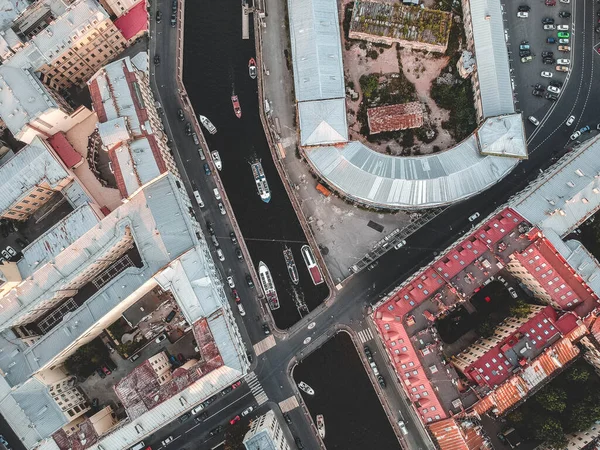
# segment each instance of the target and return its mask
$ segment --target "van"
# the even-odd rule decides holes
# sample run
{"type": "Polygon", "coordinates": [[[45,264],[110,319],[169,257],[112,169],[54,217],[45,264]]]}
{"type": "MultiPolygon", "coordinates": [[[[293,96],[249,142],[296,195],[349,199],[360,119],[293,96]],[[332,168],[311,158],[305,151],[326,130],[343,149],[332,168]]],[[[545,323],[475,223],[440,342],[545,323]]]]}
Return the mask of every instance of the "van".
{"type": "Polygon", "coordinates": [[[129,450],[141,450],[145,448],[145,445],[143,441],[142,441],[131,447],[130,448],[129,450]]]}
{"type": "Polygon", "coordinates": [[[213,191],[214,195],[216,199],[217,200],[221,200],[221,197],[219,192],[217,188],[214,188],[213,191]]]}
{"type": "Polygon", "coordinates": [[[194,190],[193,192],[197,203],[198,203],[199,207],[202,208],[204,207],[204,204],[198,191],[196,190],[194,190]]]}

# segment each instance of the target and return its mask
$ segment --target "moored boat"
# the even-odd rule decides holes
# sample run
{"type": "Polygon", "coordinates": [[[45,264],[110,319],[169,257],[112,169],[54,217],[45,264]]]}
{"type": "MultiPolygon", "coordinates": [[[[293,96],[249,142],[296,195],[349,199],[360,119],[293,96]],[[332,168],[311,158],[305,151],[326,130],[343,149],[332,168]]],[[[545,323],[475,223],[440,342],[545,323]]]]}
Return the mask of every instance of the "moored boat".
{"type": "Polygon", "coordinates": [[[250,58],[248,66],[249,68],[249,76],[253,79],[255,79],[257,76],[257,71],[256,62],[254,58],[250,58]]]}
{"type": "Polygon", "coordinates": [[[232,103],[234,111],[235,114],[237,118],[241,118],[242,115],[241,108],[237,95],[233,95],[231,98],[232,103]]]}
{"type": "Polygon", "coordinates": [[[308,269],[313,282],[316,285],[323,283],[324,281],[321,271],[317,264],[312,249],[308,245],[304,245],[301,249],[302,256],[308,269]]]}
{"type": "Polygon", "coordinates": [[[222,170],[222,161],[218,152],[219,151],[212,151],[211,154],[215,166],[219,171],[222,170]]]}
{"type": "Polygon", "coordinates": [[[211,134],[215,134],[217,131],[217,129],[207,117],[202,115],[198,115],[199,119],[201,123],[207,130],[211,134]]]}
{"type": "Polygon", "coordinates": [[[302,381],[298,383],[299,390],[300,389],[309,395],[314,395],[315,393],[313,389],[306,383],[302,381]]]}
{"type": "Polygon", "coordinates": [[[269,269],[264,262],[260,261],[258,268],[258,273],[267,301],[269,308],[272,310],[278,309],[280,306],[278,296],[275,287],[273,279],[269,269]]]}
{"type": "Polygon", "coordinates": [[[258,193],[260,197],[263,202],[268,203],[271,199],[271,193],[264,172],[262,165],[259,160],[251,165],[252,170],[255,181],[257,188],[258,193]]]}
{"type": "Polygon", "coordinates": [[[283,251],[284,258],[286,263],[289,275],[293,283],[297,285],[299,281],[299,277],[292,251],[289,247],[285,247],[283,251]]]}
{"type": "Polygon", "coordinates": [[[317,425],[317,429],[320,437],[323,439],[325,438],[325,432],[324,415],[320,414],[316,416],[317,425]]]}

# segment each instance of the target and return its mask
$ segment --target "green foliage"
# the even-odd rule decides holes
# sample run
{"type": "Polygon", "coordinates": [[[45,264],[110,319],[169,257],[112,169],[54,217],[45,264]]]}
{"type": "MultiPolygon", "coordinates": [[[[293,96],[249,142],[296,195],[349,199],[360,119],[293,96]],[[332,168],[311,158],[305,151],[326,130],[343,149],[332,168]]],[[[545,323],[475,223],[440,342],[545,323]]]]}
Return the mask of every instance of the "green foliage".
{"type": "Polygon", "coordinates": [[[547,386],[538,393],[535,398],[538,403],[544,408],[549,411],[556,412],[563,412],[567,405],[567,394],[563,389],[551,386],[547,386]]]}
{"type": "Polygon", "coordinates": [[[70,375],[74,375],[81,379],[85,379],[92,375],[96,369],[100,367],[101,364],[109,358],[108,351],[100,338],[96,338],[87,344],[80,347],[65,361],[65,367],[70,375]]]}
{"type": "Polygon", "coordinates": [[[377,50],[373,49],[369,50],[368,50],[366,54],[367,57],[372,59],[375,60],[378,58],[378,54],[377,50]]]}
{"type": "Polygon", "coordinates": [[[590,370],[586,367],[573,367],[573,369],[567,373],[567,379],[577,383],[583,383],[587,381],[590,375],[590,370]]]}
{"type": "Polygon", "coordinates": [[[478,326],[476,331],[481,337],[486,338],[491,337],[494,333],[495,329],[495,325],[492,323],[488,321],[482,321],[478,326]]]}
{"type": "Polygon", "coordinates": [[[531,310],[531,305],[530,305],[521,299],[517,299],[514,305],[510,306],[510,316],[518,318],[525,318],[530,314],[531,310]]]}
{"type": "Polygon", "coordinates": [[[378,75],[374,74],[366,75],[361,76],[360,80],[359,80],[363,96],[365,100],[370,100],[377,91],[378,87],[378,75]]]}
{"type": "Polygon", "coordinates": [[[554,449],[561,449],[565,447],[567,441],[560,421],[552,417],[548,417],[538,423],[535,432],[535,436],[536,438],[544,441],[550,447],[554,449]]]}
{"type": "Polygon", "coordinates": [[[225,437],[224,450],[244,450],[243,440],[246,433],[248,429],[248,425],[243,425],[241,421],[239,421],[232,425],[228,425],[225,433],[225,437]]]}

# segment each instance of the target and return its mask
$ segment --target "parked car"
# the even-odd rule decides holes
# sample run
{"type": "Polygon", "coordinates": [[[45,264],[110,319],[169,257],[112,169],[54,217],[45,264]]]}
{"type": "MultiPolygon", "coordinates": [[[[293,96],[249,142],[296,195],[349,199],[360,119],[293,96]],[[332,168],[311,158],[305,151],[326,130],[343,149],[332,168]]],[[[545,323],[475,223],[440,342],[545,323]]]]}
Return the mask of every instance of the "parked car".
{"type": "Polygon", "coordinates": [[[565,24],[562,24],[557,26],[557,30],[564,31],[568,31],[569,29],[569,25],[565,24]]]}
{"type": "Polygon", "coordinates": [[[133,355],[128,359],[132,362],[133,362],[138,359],[139,359],[140,355],[141,354],[137,353],[133,355]]]}
{"type": "Polygon", "coordinates": [[[297,447],[299,450],[303,450],[304,449],[303,444],[300,438],[299,437],[295,437],[295,443],[297,447]]]}
{"type": "Polygon", "coordinates": [[[249,287],[252,288],[254,287],[254,284],[252,278],[248,273],[245,278],[246,278],[246,282],[249,287]]]}
{"type": "Polygon", "coordinates": [[[102,370],[105,375],[107,376],[112,374],[112,371],[105,365],[101,367],[102,370]]]}
{"type": "Polygon", "coordinates": [[[541,54],[542,58],[551,57],[553,57],[553,52],[551,51],[543,51],[541,54]]]}
{"type": "Polygon", "coordinates": [[[517,11],[517,18],[528,18],[528,12],[523,12],[519,11],[518,13],[517,11]]]}
{"type": "Polygon", "coordinates": [[[572,134],[571,134],[570,138],[571,140],[575,140],[580,137],[581,133],[580,131],[576,131],[572,134]]]}
{"type": "Polygon", "coordinates": [[[563,84],[564,83],[558,80],[553,80],[549,82],[549,85],[554,86],[560,88],[562,88],[563,84]]]}
{"type": "Polygon", "coordinates": [[[573,115],[571,115],[567,120],[565,123],[566,126],[571,126],[575,120],[575,116],[573,115]]]}
{"type": "Polygon", "coordinates": [[[215,198],[217,201],[221,200],[220,192],[219,191],[217,188],[213,188],[213,193],[215,197],[215,198]]]}
{"type": "Polygon", "coordinates": [[[233,289],[235,288],[235,284],[234,280],[232,276],[228,276],[226,279],[230,288],[233,289]]]}
{"type": "Polygon", "coordinates": [[[523,12],[529,12],[531,8],[527,5],[521,5],[518,7],[518,11],[523,12]]]}
{"type": "Polygon", "coordinates": [[[538,97],[542,97],[544,92],[545,91],[535,89],[532,91],[532,95],[538,97]]]}
{"type": "Polygon", "coordinates": [[[166,335],[163,333],[161,333],[155,340],[156,343],[160,343],[166,339],[166,335]]]}
{"type": "Polygon", "coordinates": [[[286,423],[291,424],[292,422],[291,418],[288,413],[284,413],[283,416],[286,422],[286,423]]]}
{"type": "Polygon", "coordinates": [[[262,328],[265,335],[270,335],[271,333],[271,332],[269,327],[267,323],[263,324],[262,328]]]}
{"type": "Polygon", "coordinates": [[[181,424],[182,423],[188,420],[192,415],[192,413],[190,412],[188,412],[179,417],[178,420],[181,424]]]}
{"type": "Polygon", "coordinates": [[[569,44],[569,39],[564,38],[562,39],[558,39],[558,43],[561,44],[569,45],[567,44],[569,44]]]}
{"type": "Polygon", "coordinates": [[[155,65],[159,65],[160,63],[160,57],[159,55],[155,55],[154,58],[154,63],[155,65]]]}
{"type": "Polygon", "coordinates": [[[545,78],[550,78],[554,75],[550,72],[546,71],[542,71],[540,75],[545,78]]]}
{"type": "Polygon", "coordinates": [[[194,419],[196,423],[200,423],[204,421],[208,417],[208,413],[206,412],[205,412],[201,414],[194,419]]]}
{"type": "Polygon", "coordinates": [[[218,203],[218,207],[220,211],[220,212],[222,215],[226,215],[227,214],[223,204],[220,202],[218,203]]]}
{"type": "Polygon", "coordinates": [[[557,34],[558,38],[561,39],[568,39],[570,37],[570,33],[566,31],[559,31],[557,34]]]}
{"type": "Polygon", "coordinates": [[[545,5],[548,6],[555,6],[556,4],[556,0],[545,0],[545,5]]]}
{"type": "Polygon", "coordinates": [[[548,89],[548,91],[555,94],[559,94],[561,91],[562,90],[558,88],[553,86],[549,86],[548,89]]]}
{"type": "Polygon", "coordinates": [[[234,389],[230,386],[229,386],[225,388],[221,391],[221,395],[226,395],[232,391],[234,389]]]}
{"type": "Polygon", "coordinates": [[[186,362],[186,359],[182,353],[178,353],[177,358],[180,363],[183,364],[186,362]]]}
{"type": "Polygon", "coordinates": [[[204,409],[204,406],[201,404],[195,408],[190,411],[192,415],[196,415],[197,414],[204,409]]]}
{"type": "Polygon", "coordinates": [[[244,417],[251,413],[251,412],[255,409],[251,406],[242,411],[241,415],[244,417]]]}
{"type": "Polygon", "coordinates": [[[560,0],[560,3],[569,4],[570,2],[570,0],[560,0]]]}
{"type": "Polygon", "coordinates": [[[555,68],[557,71],[562,72],[568,72],[569,70],[568,66],[561,65],[557,65],[555,68]]]}
{"type": "Polygon", "coordinates": [[[477,212],[475,213],[470,216],[469,216],[468,220],[471,222],[475,221],[476,219],[480,217],[480,213],[477,212]]]}
{"type": "Polygon", "coordinates": [[[511,296],[511,297],[516,298],[519,296],[517,294],[513,287],[508,287],[508,291],[511,296]]]}
{"type": "Polygon", "coordinates": [[[173,436],[169,436],[161,442],[161,444],[163,447],[168,445],[169,444],[174,441],[174,440],[173,436]]]}
{"type": "Polygon", "coordinates": [[[523,57],[521,58],[521,62],[524,63],[531,62],[533,60],[533,56],[529,55],[530,56],[523,57]]]}
{"type": "Polygon", "coordinates": [[[166,323],[170,323],[172,321],[176,314],[176,312],[175,310],[171,310],[168,315],[165,317],[165,321],[166,323]]]}
{"type": "Polygon", "coordinates": [[[547,39],[546,37],[546,42],[550,44],[552,44],[556,43],[556,39],[553,37],[548,37],[547,39]]]}
{"type": "Polygon", "coordinates": [[[530,46],[528,42],[527,41],[523,41],[520,45],[519,48],[519,50],[530,50],[530,46]]]}
{"type": "Polygon", "coordinates": [[[192,128],[190,122],[186,122],[185,127],[185,134],[189,136],[192,134],[192,128]]]}
{"type": "Polygon", "coordinates": [[[238,301],[239,303],[240,299],[237,289],[232,289],[231,292],[232,292],[232,296],[237,303],[238,301]]]}
{"type": "Polygon", "coordinates": [[[221,432],[222,427],[221,426],[217,426],[217,427],[211,430],[209,434],[212,436],[214,436],[221,432]]]}
{"type": "Polygon", "coordinates": [[[543,58],[543,62],[544,64],[548,64],[550,65],[555,63],[556,62],[554,58],[550,57],[545,57],[547,58],[543,58]]]}
{"type": "Polygon", "coordinates": [[[401,240],[401,241],[397,243],[394,247],[394,249],[399,249],[406,245],[406,240],[401,240]]]}
{"type": "Polygon", "coordinates": [[[182,122],[186,119],[185,118],[184,113],[182,109],[178,109],[177,116],[178,114],[178,120],[182,122]]]}
{"type": "Polygon", "coordinates": [[[550,30],[555,30],[556,28],[556,26],[552,24],[545,24],[544,26],[543,24],[543,29],[547,31],[550,30]]]}
{"type": "Polygon", "coordinates": [[[378,382],[380,386],[380,387],[384,388],[386,387],[386,383],[384,377],[382,375],[378,375],[377,378],[378,382]]]}
{"type": "Polygon", "coordinates": [[[364,347],[364,351],[366,356],[369,361],[372,359],[372,353],[369,347],[365,345],[364,347]]]}
{"type": "Polygon", "coordinates": [[[156,14],[156,22],[158,23],[162,22],[161,21],[162,16],[161,11],[157,11],[156,14]]]}
{"type": "Polygon", "coordinates": [[[399,420],[398,423],[398,425],[403,435],[407,435],[408,433],[408,431],[403,420],[399,420]]]}
{"type": "Polygon", "coordinates": [[[581,127],[579,131],[582,133],[586,132],[590,132],[591,129],[589,125],[587,126],[581,127]]]}
{"type": "Polygon", "coordinates": [[[547,18],[543,18],[542,21],[543,24],[554,24],[554,20],[555,19],[551,18],[545,17],[547,18]]]}
{"type": "Polygon", "coordinates": [[[209,166],[208,163],[204,163],[203,167],[206,175],[210,176],[211,175],[211,171],[209,166]]]}
{"type": "Polygon", "coordinates": [[[238,415],[237,415],[228,422],[232,425],[241,420],[241,417],[238,415]]]}
{"type": "Polygon", "coordinates": [[[94,398],[92,401],[92,405],[90,405],[94,408],[97,408],[99,404],[99,402],[98,398],[94,398]]]}
{"type": "Polygon", "coordinates": [[[17,255],[17,253],[12,246],[8,246],[7,245],[6,250],[10,255],[12,257],[17,255]]]}
{"type": "Polygon", "coordinates": [[[558,48],[559,51],[564,52],[570,52],[571,49],[570,46],[563,45],[559,45],[558,48]]]}
{"type": "Polygon", "coordinates": [[[538,126],[539,125],[539,121],[533,116],[529,116],[528,119],[534,126],[538,126]]]}
{"type": "Polygon", "coordinates": [[[531,51],[529,50],[520,50],[519,53],[519,57],[523,58],[524,57],[531,56],[531,51]]]}
{"type": "Polygon", "coordinates": [[[207,220],[206,225],[207,229],[211,235],[213,235],[215,234],[214,229],[212,225],[212,222],[208,221],[207,220]]]}
{"type": "Polygon", "coordinates": [[[238,260],[241,261],[243,260],[243,255],[241,249],[238,247],[235,248],[235,253],[238,260]]]}
{"type": "Polygon", "coordinates": [[[232,230],[230,233],[230,237],[231,241],[234,245],[237,244],[237,239],[235,234],[232,230]]]}
{"type": "Polygon", "coordinates": [[[217,249],[217,254],[218,258],[221,262],[225,261],[225,259],[223,251],[221,249],[217,249]]]}
{"type": "Polygon", "coordinates": [[[562,58],[557,60],[557,63],[561,65],[569,65],[570,63],[570,59],[569,59],[562,58]]]}
{"type": "Polygon", "coordinates": [[[242,317],[246,315],[245,310],[242,304],[243,303],[236,303],[237,307],[239,312],[242,317]]]}
{"type": "Polygon", "coordinates": [[[558,95],[550,92],[547,92],[545,96],[545,98],[551,101],[555,101],[558,100],[558,95]]]}
{"type": "Polygon", "coordinates": [[[241,386],[242,383],[241,380],[238,380],[238,381],[234,383],[231,385],[232,389],[235,389],[241,386]]]}
{"type": "Polygon", "coordinates": [[[106,375],[101,368],[97,368],[96,371],[96,372],[99,376],[101,379],[102,377],[102,379],[106,377],[106,375]]]}

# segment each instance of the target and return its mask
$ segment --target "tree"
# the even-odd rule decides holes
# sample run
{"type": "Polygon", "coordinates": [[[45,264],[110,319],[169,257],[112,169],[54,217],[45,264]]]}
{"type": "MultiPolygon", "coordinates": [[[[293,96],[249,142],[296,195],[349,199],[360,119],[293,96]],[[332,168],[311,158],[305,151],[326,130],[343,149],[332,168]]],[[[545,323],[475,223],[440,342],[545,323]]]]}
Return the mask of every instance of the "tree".
{"type": "Polygon", "coordinates": [[[562,426],[558,420],[552,417],[546,417],[536,428],[534,433],[536,438],[542,440],[550,447],[554,449],[561,449],[565,447],[567,440],[564,434],[562,426]]]}
{"type": "Polygon", "coordinates": [[[521,299],[517,299],[514,305],[510,307],[510,316],[518,318],[525,318],[530,314],[531,310],[531,305],[527,303],[521,299]]]}
{"type": "Polygon", "coordinates": [[[567,405],[567,394],[563,389],[551,386],[548,386],[539,392],[535,397],[538,403],[545,409],[549,411],[556,412],[560,412],[564,411],[567,405]]]}
{"type": "Polygon", "coordinates": [[[578,382],[582,383],[587,381],[590,375],[590,373],[588,369],[584,367],[580,366],[576,366],[571,368],[567,375],[567,379],[574,382],[578,382]]]}
{"type": "Polygon", "coordinates": [[[495,327],[492,323],[487,321],[482,321],[477,328],[477,332],[481,337],[486,338],[490,337],[494,334],[495,328],[495,327]]]}
{"type": "Polygon", "coordinates": [[[243,425],[240,420],[234,424],[229,426],[228,425],[225,435],[225,439],[224,450],[244,450],[243,440],[246,433],[248,429],[248,425],[243,425]]]}
{"type": "Polygon", "coordinates": [[[81,379],[86,379],[109,358],[108,351],[100,339],[96,338],[90,342],[78,348],[65,362],[65,367],[69,373],[76,376],[81,379]]]}

